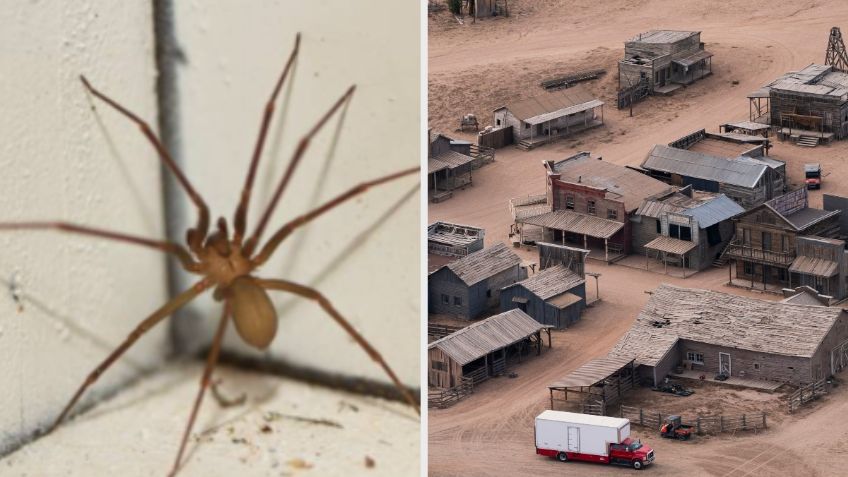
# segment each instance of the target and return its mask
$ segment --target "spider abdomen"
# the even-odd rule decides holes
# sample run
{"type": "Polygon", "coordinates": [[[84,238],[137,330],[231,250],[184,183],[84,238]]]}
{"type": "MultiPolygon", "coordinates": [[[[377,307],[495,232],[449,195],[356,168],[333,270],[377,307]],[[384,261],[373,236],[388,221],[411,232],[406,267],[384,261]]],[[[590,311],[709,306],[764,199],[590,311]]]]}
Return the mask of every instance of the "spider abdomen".
{"type": "Polygon", "coordinates": [[[273,340],[277,331],[277,316],[276,311],[266,291],[258,285],[250,275],[244,275],[235,279],[227,289],[227,296],[231,304],[232,314],[236,329],[240,337],[248,344],[260,349],[266,349],[273,340]]]}

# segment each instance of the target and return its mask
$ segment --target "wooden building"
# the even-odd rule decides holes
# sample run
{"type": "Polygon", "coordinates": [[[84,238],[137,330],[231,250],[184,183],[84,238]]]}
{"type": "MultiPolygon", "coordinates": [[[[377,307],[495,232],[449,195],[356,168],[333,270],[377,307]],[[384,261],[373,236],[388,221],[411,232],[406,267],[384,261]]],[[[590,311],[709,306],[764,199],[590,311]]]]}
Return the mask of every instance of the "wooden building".
{"type": "MultiPolygon", "coordinates": [[[[477,322],[433,342],[428,345],[428,384],[432,387],[447,389],[455,387],[468,382],[473,384],[505,372],[509,352],[515,352],[520,360],[521,353],[535,345],[537,354],[541,354],[542,342],[541,332],[545,327],[520,310],[513,309],[477,322]]],[[[550,335],[548,329],[548,343],[550,347],[550,335]]]]}
{"type": "Polygon", "coordinates": [[[662,261],[666,265],[671,264],[694,270],[702,270],[713,265],[733,237],[734,225],[732,218],[744,212],[743,208],[723,194],[694,191],[691,186],[686,186],[677,191],[669,192],[646,198],[634,214],[632,238],[634,253],[643,254],[647,257],[654,256],[662,261]]]}
{"type": "Polygon", "coordinates": [[[527,270],[520,265],[521,259],[506,245],[500,242],[491,247],[475,252],[445,265],[430,273],[428,277],[428,304],[430,313],[455,315],[467,319],[474,319],[492,308],[498,307],[500,303],[499,293],[502,288],[527,278],[527,270]]]}
{"type": "Polygon", "coordinates": [[[591,156],[589,152],[582,152],[558,162],[548,161],[544,162],[546,174],[546,205],[549,211],[536,215],[524,215],[515,219],[521,231],[528,226],[541,227],[543,241],[552,243],[571,244],[591,251],[589,257],[610,262],[630,253],[632,240],[631,233],[633,215],[645,198],[671,190],[668,185],[632,169],[616,165],[591,156]]]}
{"type": "Polygon", "coordinates": [[[711,63],[712,53],[704,49],[704,45],[700,40],[700,32],[693,31],[652,30],[638,35],[625,42],[624,59],[619,61],[619,90],[638,84],[642,81],[647,81],[650,91],[655,92],[667,93],[711,74],[711,63]]]}
{"type": "Polygon", "coordinates": [[[781,161],[745,156],[730,158],[712,155],[690,150],[656,144],[641,165],[642,169],[646,170],[650,176],[676,186],[692,185],[695,190],[710,192],[721,193],[732,199],[747,210],[783,194],[784,180],[781,171],[786,167],[781,161]]]}
{"type": "Polygon", "coordinates": [[[582,408],[581,412],[589,414],[605,415],[609,408],[620,402],[625,392],[631,389],[636,385],[637,379],[635,360],[629,357],[614,357],[609,356],[590,360],[563,378],[549,385],[550,401],[551,410],[556,409],[555,402],[567,403],[570,394],[573,400],[579,400],[582,408]],[[558,397],[562,392],[562,398],[558,397]]]}
{"type": "Polygon", "coordinates": [[[760,282],[764,290],[769,286],[781,288],[792,285],[789,270],[798,255],[796,247],[797,238],[803,236],[831,237],[839,233],[839,222],[840,210],[830,211],[808,207],[807,188],[801,188],[769,201],[740,215],[734,219],[735,231],[734,237],[724,253],[724,258],[735,262],[736,278],[741,279],[733,283],[743,285],[750,280],[750,286],[754,288],[756,282],[760,282]]]}
{"type": "Polygon", "coordinates": [[[801,305],[820,306],[830,306],[835,303],[833,297],[826,295],[820,293],[814,289],[808,286],[801,286],[799,287],[781,289],[784,299],[780,302],[785,303],[801,305]]]}
{"type": "Polygon", "coordinates": [[[848,274],[848,259],[845,248],[846,243],[842,240],[814,236],[796,237],[795,244],[796,257],[789,267],[789,283],[791,287],[805,286],[816,291],[817,293],[831,297],[836,301],[840,301],[848,296],[848,290],[846,290],[846,274],[848,274]]]}
{"type": "Polygon", "coordinates": [[[585,279],[563,264],[559,264],[540,271],[529,278],[500,290],[501,311],[519,309],[525,312],[539,323],[552,326],[558,329],[566,328],[578,320],[582,311],[586,305],[585,279]]]}
{"type": "Polygon", "coordinates": [[[780,138],[800,139],[806,137],[814,140],[813,146],[820,140],[826,142],[832,139],[841,139],[848,136],[848,73],[837,70],[831,65],[812,64],[800,70],[787,73],[760,89],[748,95],[750,106],[750,120],[758,122],[766,122],[777,129],[780,138]]]}
{"type": "Polygon", "coordinates": [[[677,366],[704,374],[710,379],[721,371],[731,377],[797,384],[812,383],[841,371],[842,364],[835,354],[848,339],[848,320],[842,308],[790,304],[756,299],[708,290],[680,288],[665,284],[655,289],[631,328],[614,346],[609,355],[626,359],[635,358],[639,375],[656,385],[677,366]]]}
{"type": "Polygon", "coordinates": [[[431,134],[428,156],[428,188],[433,191],[433,201],[437,202],[449,198],[455,189],[464,187],[472,183],[472,171],[478,166],[476,158],[465,152],[465,144],[453,145],[453,139],[441,134],[431,134]]]}
{"type": "Polygon", "coordinates": [[[456,224],[452,223],[438,221],[429,225],[427,230],[428,246],[428,254],[460,258],[484,248],[484,239],[485,233],[484,229],[467,225],[456,224]]]}
{"type": "Polygon", "coordinates": [[[493,117],[495,129],[512,128],[514,140],[520,148],[530,149],[585,130],[603,125],[603,102],[594,97],[590,92],[581,86],[551,92],[546,92],[524,100],[508,104],[494,110],[493,117]]]}

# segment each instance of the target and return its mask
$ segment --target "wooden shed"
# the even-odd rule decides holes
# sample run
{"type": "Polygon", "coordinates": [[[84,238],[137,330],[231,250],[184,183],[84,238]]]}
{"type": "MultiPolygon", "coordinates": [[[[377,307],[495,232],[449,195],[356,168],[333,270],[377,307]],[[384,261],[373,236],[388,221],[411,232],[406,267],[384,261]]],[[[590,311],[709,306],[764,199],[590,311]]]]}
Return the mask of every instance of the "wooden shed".
{"type": "MultiPolygon", "coordinates": [[[[482,320],[433,342],[428,345],[428,386],[448,389],[467,382],[477,383],[495,375],[501,374],[505,371],[510,348],[518,352],[518,360],[522,352],[535,344],[537,354],[541,354],[542,342],[541,332],[547,328],[520,310],[514,309],[482,320]]],[[[550,335],[548,329],[548,343],[550,347],[550,335]]]]}
{"type": "Polygon", "coordinates": [[[582,412],[593,414],[604,415],[608,406],[619,403],[624,393],[634,387],[636,383],[635,361],[632,357],[608,356],[591,360],[549,386],[551,410],[555,409],[555,402],[567,402],[569,398],[569,393],[582,404],[582,412]],[[562,393],[562,398],[557,397],[562,393]]]}
{"type": "Polygon", "coordinates": [[[848,320],[842,308],[791,304],[744,297],[717,291],[681,288],[665,284],[655,289],[631,328],[612,349],[610,356],[626,358],[635,357],[639,374],[656,385],[677,366],[711,377],[721,372],[733,377],[796,384],[808,384],[838,373],[844,365],[840,358],[840,351],[848,340],[848,320]]]}
{"type": "Polygon", "coordinates": [[[502,288],[522,280],[527,276],[526,269],[521,267],[521,258],[501,241],[491,247],[475,252],[445,265],[430,273],[428,277],[428,298],[429,312],[454,315],[467,319],[476,318],[491,308],[499,306],[500,302],[499,295],[502,288]]]}
{"type": "Polygon", "coordinates": [[[501,290],[500,299],[501,310],[521,309],[541,324],[550,325],[558,329],[566,328],[578,320],[582,311],[586,306],[586,299],[585,280],[579,275],[563,264],[559,264],[540,271],[531,277],[501,290]]]}

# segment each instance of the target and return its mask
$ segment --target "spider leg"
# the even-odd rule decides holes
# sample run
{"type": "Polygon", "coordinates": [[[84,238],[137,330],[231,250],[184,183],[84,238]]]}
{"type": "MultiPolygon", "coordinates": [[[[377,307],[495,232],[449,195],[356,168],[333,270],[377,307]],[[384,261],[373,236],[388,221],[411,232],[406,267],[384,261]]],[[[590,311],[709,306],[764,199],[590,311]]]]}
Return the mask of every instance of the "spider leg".
{"type": "Polygon", "coordinates": [[[89,92],[138,125],[144,135],[157,151],[161,159],[176,177],[198,209],[199,213],[197,228],[189,231],[189,247],[196,252],[200,249],[208,231],[209,223],[209,210],[202,197],[198,194],[149,125],[149,124],[114,100],[93,87],[84,76],[80,76],[82,83],[89,92]]]}
{"type": "Polygon", "coordinates": [[[179,450],[173,468],[168,476],[174,476],[179,469],[186,445],[206,390],[210,385],[212,373],[217,363],[222,342],[230,314],[230,310],[229,303],[225,303],[220,322],[207,357],[206,367],[202,376],[198,393],[182,438],[179,450]]]}
{"type": "Polygon", "coordinates": [[[356,342],[384,371],[394,384],[396,388],[404,398],[416,411],[420,415],[419,403],[407,387],[402,384],[394,372],[385,361],[381,354],[339,313],[328,299],[319,291],[309,287],[285,280],[273,279],[257,279],[258,284],[266,289],[288,292],[317,302],[325,312],[331,316],[335,322],[343,328],[356,342]]]}
{"type": "Polygon", "coordinates": [[[57,230],[66,232],[92,236],[140,245],[157,249],[176,256],[180,261],[185,269],[189,271],[198,271],[198,265],[192,258],[188,251],[182,246],[172,242],[149,239],[141,237],[65,222],[55,221],[53,222],[22,222],[0,223],[0,231],[7,230],[57,230]]]}
{"type": "Polygon", "coordinates": [[[321,118],[306,135],[302,137],[283,176],[276,189],[256,228],[244,247],[246,256],[250,254],[260,239],[263,232],[276,206],[292,177],[300,161],[308,148],[311,138],[317,134],[335,113],[350,101],[355,90],[355,86],[351,86],[321,118]]]}
{"type": "Polygon", "coordinates": [[[240,244],[245,233],[248,209],[257,168],[263,149],[279,93],[298,55],[300,42],[300,32],[296,36],[294,47],[269,99],[265,107],[259,133],[241,196],[240,202],[237,207],[234,218],[234,233],[233,240],[240,244]]]}
{"type": "Polygon", "coordinates": [[[91,372],[51,427],[47,432],[52,432],[65,418],[88,387],[95,383],[100,376],[105,371],[144,334],[169,315],[189,302],[210,286],[205,280],[199,282],[189,289],[172,299],[139,324],[121,344],[100,364],[91,372]]]}
{"type": "Polygon", "coordinates": [[[332,199],[320,206],[307,213],[293,219],[280,228],[262,248],[258,254],[252,260],[257,266],[267,261],[277,248],[293,231],[332,209],[358,195],[363,193],[372,187],[415,173],[419,171],[419,167],[414,167],[370,181],[362,183],[350,189],[346,192],[332,199]]]}

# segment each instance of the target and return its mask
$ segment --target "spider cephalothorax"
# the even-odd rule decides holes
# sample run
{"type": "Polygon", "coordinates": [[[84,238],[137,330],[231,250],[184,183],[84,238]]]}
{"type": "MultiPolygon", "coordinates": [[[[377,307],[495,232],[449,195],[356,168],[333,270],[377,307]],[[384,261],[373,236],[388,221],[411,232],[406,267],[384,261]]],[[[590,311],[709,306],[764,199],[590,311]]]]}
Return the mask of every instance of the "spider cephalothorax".
{"type": "Polygon", "coordinates": [[[176,296],[141,322],[119,346],[92,371],[57,418],[51,430],[61,423],[88,387],[136,341],[148,330],[207,290],[214,288],[214,299],[224,303],[222,316],[211,345],[197,398],[191,412],[172,471],[177,471],[200,404],[211,379],[228,321],[232,317],[239,335],[247,344],[260,349],[268,348],[277,332],[277,314],[268,294],[268,290],[282,291],[313,300],[354,339],[374,361],[378,363],[395,385],[401,396],[420,413],[417,401],[375,349],[352,326],[318,290],[286,280],[258,278],[253,273],[271,257],[276,249],[293,231],[370,188],[418,172],[418,166],[360,184],[314,209],[294,218],[273,233],[269,240],[260,246],[263,233],[310,142],[336,112],[348,106],[355,88],[349,88],[300,141],[278,185],[252,233],[246,234],[247,217],[253,184],[278,95],[298,54],[300,39],[298,35],[292,52],[265,107],[262,122],[240,199],[234,213],[232,234],[224,217],[218,220],[214,232],[209,233],[210,220],[208,206],[179,168],[157,136],[145,121],[95,88],[82,76],[81,80],[87,91],[136,123],[197,208],[198,214],[197,224],[186,233],[186,246],[173,242],[150,239],[64,222],[32,222],[0,223],[0,230],[21,230],[52,229],[104,238],[158,249],[176,257],[186,271],[202,277],[192,287],[176,296]]]}

